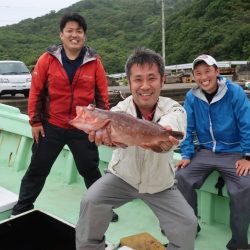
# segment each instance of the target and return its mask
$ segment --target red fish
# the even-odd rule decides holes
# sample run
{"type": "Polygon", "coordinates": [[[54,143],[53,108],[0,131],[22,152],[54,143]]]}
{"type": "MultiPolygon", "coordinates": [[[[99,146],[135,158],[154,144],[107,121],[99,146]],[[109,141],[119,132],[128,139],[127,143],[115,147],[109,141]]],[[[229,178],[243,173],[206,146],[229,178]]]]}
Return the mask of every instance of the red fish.
{"type": "Polygon", "coordinates": [[[118,112],[103,110],[96,108],[89,108],[85,106],[78,106],[76,109],[77,116],[72,120],[70,122],[71,125],[81,130],[82,130],[86,133],[90,133],[90,131],[99,131],[106,128],[110,131],[110,137],[112,144],[120,147],[124,148],[128,146],[140,146],[142,147],[149,143],[157,145],[157,143],[167,141],[169,140],[169,136],[172,136],[179,140],[183,138],[183,133],[179,131],[166,130],[165,128],[160,125],[156,123],[136,118],[131,115],[124,112],[118,112]]]}

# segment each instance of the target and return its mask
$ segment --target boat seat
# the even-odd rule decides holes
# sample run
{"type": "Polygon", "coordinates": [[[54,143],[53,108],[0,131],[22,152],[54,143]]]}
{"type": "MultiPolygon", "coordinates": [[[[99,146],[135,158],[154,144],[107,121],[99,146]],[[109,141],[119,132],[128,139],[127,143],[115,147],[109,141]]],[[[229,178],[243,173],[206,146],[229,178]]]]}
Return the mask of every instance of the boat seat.
{"type": "MultiPolygon", "coordinates": [[[[206,180],[202,187],[197,191],[198,201],[198,216],[201,223],[211,224],[214,223],[219,223],[224,224],[229,226],[229,198],[225,184],[221,189],[216,188],[220,175],[218,171],[213,171],[206,180]]],[[[174,154],[174,165],[181,159],[180,151],[176,151],[174,154]]]]}
{"type": "Polygon", "coordinates": [[[229,205],[229,197],[227,192],[226,185],[223,186],[219,192],[216,186],[218,185],[218,181],[220,176],[219,172],[213,171],[207,179],[201,188],[197,190],[198,198],[198,215],[202,223],[212,224],[213,222],[217,223],[221,223],[229,226],[229,212],[230,214],[229,205]]]}
{"type": "Polygon", "coordinates": [[[13,207],[17,202],[18,198],[18,196],[14,193],[2,187],[0,187],[0,221],[9,218],[13,207]]]}

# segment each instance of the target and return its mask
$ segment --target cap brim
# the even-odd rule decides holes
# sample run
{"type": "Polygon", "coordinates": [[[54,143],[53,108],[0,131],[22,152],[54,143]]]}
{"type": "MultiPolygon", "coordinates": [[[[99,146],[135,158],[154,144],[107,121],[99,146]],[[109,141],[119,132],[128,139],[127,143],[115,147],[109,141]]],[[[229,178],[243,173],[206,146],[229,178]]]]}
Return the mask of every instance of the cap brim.
{"type": "MultiPolygon", "coordinates": [[[[195,65],[199,62],[203,62],[210,66],[214,65],[214,63],[210,62],[208,62],[204,59],[198,59],[194,60],[194,61],[192,65],[192,71],[194,69],[195,65]]],[[[217,66],[216,63],[215,65],[217,66]]]]}

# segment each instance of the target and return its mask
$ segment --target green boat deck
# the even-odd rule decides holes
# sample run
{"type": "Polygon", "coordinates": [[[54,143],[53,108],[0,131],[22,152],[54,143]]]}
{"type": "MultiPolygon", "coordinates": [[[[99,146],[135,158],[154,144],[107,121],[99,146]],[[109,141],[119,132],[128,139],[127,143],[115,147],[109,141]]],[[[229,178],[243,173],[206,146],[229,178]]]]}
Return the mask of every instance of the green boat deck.
{"type": "MultiPolygon", "coordinates": [[[[78,218],[80,201],[86,190],[83,182],[79,180],[76,183],[70,184],[65,183],[64,177],[59,174],[50,174],[42,192],[35,203],[35,207],[58,217],[72,224],[76,223],[78,218]]],[[[167,239],[161,234],[158,220],[148,207],[144,203],[139,200],[135,200],[115,210],[119,215],[119,221],[115,223],[111,223],[106,234],[106,237],[109,242],[116,243],[123,237],[136,234],[143,232],[147,232],[151,234],[163,243],[167,243],[167,239]]],[[[230,231],[228,226],[218,223],[204,224],[206,223],[200,223],[202,229],[196,240],[196,250],[223,250],[230,236],[230,231]]],[[[16,172],[13,168],[7,167],[0,167],[0,173],[1,177],[0,182],[0,186],[1,186],[15,193],[18,193],[21,179],[25,172],[25,171],[16,172]]],[[[102,170],[105,166],[105,164],[101,164],[102,170]]]]}
{"type": "MultiPolygon", "coordinates": [[[[30,158],[32,141],[27,116],[20,113],[18,109],[0,104],[0,186],[8,190],[18,194],[21,180],[27,168],[30,158]]],[[[43,189],[35,204],[35,207],[58,217],[72,224],[76,224],[79,213],[80,200],[84,196],[86,189],[82,179],[78,174],[71,154],[66,146],[59,156],[54,165],[43,189]]],[[[196,240],[195,250],[225,250],[227,242],[230,238],[231,234],[228,224],[229,218],[228,199],[226,189],[222,188],[224,197],[217,196],[217,191],[214,187],[218,174],[213,173],[198,193],[199,201],[199,206],[200,224],[202,229],[196,240]]],[[[135,200],[115,210],[119,216],[119,221],[115,223],[111,223],[106,233],[106,240],[113,243],[118,243],[121,238],[132,235],[144,232],[148,232],[164,244],[167,243],[166,237],[161,234],[158,220],[149,208],[141,200],[135,200]]],[[[99,148],[101,161],[100,168],[103,172],[110,158],[111,150],[103,146],[99,148]]],[[[180,156],[175,153],[175,161],[180,156]]]]}

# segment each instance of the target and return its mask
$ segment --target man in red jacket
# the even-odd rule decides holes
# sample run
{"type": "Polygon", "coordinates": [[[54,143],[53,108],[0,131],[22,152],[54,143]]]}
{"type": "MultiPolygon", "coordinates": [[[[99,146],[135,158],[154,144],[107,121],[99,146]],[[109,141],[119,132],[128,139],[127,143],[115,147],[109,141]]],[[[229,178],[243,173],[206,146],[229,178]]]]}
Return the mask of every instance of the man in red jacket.
{"type": "MultiPolygon", "coordinates": [[[[94,143],[90,143],[86,134],[70,126],[68,122],[76,116],[76,105],[85,106],[94,102],[96,106],[103,109],[109,109],[108,92],[106,74],[100,58],[95,51],[85,45],[85,39],[87,27],[85,19],[77,13],[70,13],[63,16],[60,23],[60,37],[63,45],[50,47],[39,59],[32,74],[32,81],[28,104],[29,121],[32,128],[32,134],[34,141],[30,166],[22,179],[18,203],[14,206],[12,214],[13,216],[34,208],[33,204],[41,191],[52,166],[63,147],[67,144],[73,155],[78,171],[83,176],[87,189],[102,175],[98,168],[99,160],[97,147],[94,143]]],[[[115,213],[113,219],[115,221],[119,218],[115,213]]]]}

